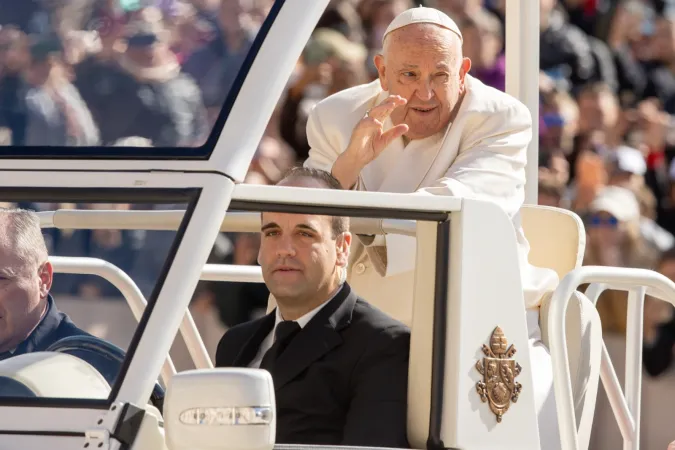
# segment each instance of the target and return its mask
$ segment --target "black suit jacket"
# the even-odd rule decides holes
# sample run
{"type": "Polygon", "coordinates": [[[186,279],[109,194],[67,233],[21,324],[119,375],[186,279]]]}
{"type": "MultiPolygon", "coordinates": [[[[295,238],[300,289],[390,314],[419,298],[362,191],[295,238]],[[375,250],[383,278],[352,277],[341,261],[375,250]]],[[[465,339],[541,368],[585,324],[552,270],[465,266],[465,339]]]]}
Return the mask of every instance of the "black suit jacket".
{"type": "MultiPolygon", "coordinates": [[[[357,296],[345,282],[339,293],[295,336],[279,359],[272,374],[274,380],[277,412],[277,443],[395,447],[408,447],[406,430],[407,414],[407,389],[410,331],[405,325],[392,319],[357,296]]],[[[247,367],[255,357],[261,343],[275,325],[275,311],[261,318],[233,327],[220,339],[216,354],[216,367],[247,367]]]]}

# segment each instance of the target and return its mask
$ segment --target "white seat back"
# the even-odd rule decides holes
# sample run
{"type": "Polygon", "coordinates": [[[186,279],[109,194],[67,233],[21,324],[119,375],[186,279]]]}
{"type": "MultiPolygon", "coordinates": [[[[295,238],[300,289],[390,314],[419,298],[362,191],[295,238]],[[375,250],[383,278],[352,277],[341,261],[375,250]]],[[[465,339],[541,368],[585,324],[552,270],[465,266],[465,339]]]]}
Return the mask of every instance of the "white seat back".
{"type": "Polygon", "coordinates": [[[575,213],[563,209],[545,206],[533,205],[526,205],[521,208],[521,224],[526,237],[530,245],[528,259],[531,264],[537,267],[549,268],[555,271],[561,279],[572,270],[582,265],[586,242],[586,235],[583,223],[575,213]]]}
{"type": "MultiPolygon", "coordinates": [[[[602,344],[602,332],[599,314],[593,304],[582,293],[577,293],[575,298],[570,301],[566,316],[566,333],[568,353],[580,449],[587,449],[589,445],[599,381],[602,344]]],[[[521,213],[523,230],[531,248],[528,259],[535,266],[549,268],[556,271],[561,279],[572,270],[582,265],[586,236],[583,224],[579,217],[571,211],[551,207],[529,205],[522,208],[521,213]]],[[[544,344],[548,347],[548,318],[550,294],[543,299],[540,311],[540,327],[544,344]]]]}

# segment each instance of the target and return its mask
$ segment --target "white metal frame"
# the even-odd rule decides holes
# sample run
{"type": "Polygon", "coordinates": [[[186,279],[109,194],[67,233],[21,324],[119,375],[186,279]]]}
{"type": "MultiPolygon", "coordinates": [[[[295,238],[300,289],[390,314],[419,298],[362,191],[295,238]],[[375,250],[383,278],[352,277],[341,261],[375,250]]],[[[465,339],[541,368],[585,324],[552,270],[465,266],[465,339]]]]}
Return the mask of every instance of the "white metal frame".
{"type": "Polygon", "coordinates": [[[624,440],[624,450],[639,450],[640,435],[643,329],[643,318],[644,296],[648,295],[669,303],[675,306],[675,283],[659,273],[650,270],[608,267],[584,266],[569,273],[561,282],[551,299],[548,323],[550,348],[553,363],[555,391],[562,446],[566,450],[578,450],[577,430],[567,352],[565,326],[566,309],[575,290],[581,285],[591,283],[587,291],[588,297],[595,304],[603,291],[608,289],[628,291],[626,366],[625,373],[625,397],[622,390],[607,350],[603,342],[600,376],[624,440]]]}
{"type": "Polygon", "coordinates": [[[532,139],[528,147],[527,156],[525,195],[525,204],[538,204],[539,116],[540,29],[540,2],[536,0],[517,0],[515,1],[505,1],[506,11],[505,25],[506,31],[505,51],[506,63],[506,92],[518,99],[528,107],[532,117],[532,139]]]}
{"type": "MultiPolygon", "coordinates": [[[[358,209],[452,213],[451,260],[448,280],[451,305],[448,314],[448,348],[471,346],[471,355],[477,342],[482,342],[491,334],[495,323],[499,323],[510,336],[510,341],[520,348],[521,357],[525,362],[529,356],[524,314],[519,314],[518,304],[522,307],[522,286],[520,281],[515,232],[510,220],[499,206],[486,202],[441,196],[429,196],[266,186],[236,185],[232,199],[239,202],[246,201],[255,204],[277,204],[344,207],[358,209]],[[497,255],[487,263],[482,256],[487,249],[497,255]],[[475,283],[479,277],[494,277],[494,283],[475,283]],[[484,223],[491,223],[490,234],[485,234],[484,223]],[[495,306],[493,299],[498,295],[503,301],[495,306]],[[491,304],[489,312],[477,305],[491,304]]],[[[482,445],[488,441],[497,439],[518,442],[521,449],[539,449],[533,393],[525,390],[519,401],[520,408],[512,408],[510,417],[519,427],[499,427],[488,434],[479,431],[486,420],[494,419],[486,409],[480,408],[481,415],[453,415],[457,420],[444,421],[441,433],[444,442],[451,442],[461,446],[482,445]]],[[[467,370],[475,365],[474,357],[461,357],[459,352],[447,350],[444,410],[451,414],[458,409],[477,408],[470,403],[475,400],[464,395],[468,387],[475,385],[477,373],[467,370]]],[[[204,274],[201,278],[219,281],[247,279],[251,281],[260,281],[259,268],[250,267],[222,266],[217,270],[204,274]]],[[[89,213],[57,211],[44,213],[43,220],[59,226],[69,226],[84,218],[87,223],[80,222],[79,227],[88,227],[95,221],[89,213]]],[[[126,212],[110,212],[104,212],[119,226],[131,227],[130,219],[135,217],[147,226],[147,220],[152,214],[130,215],[126,212]]],[[[253,214],[246,220],[239,214],[231,225],[227,225],[227,217],[215,226],[219,229],[237,224],[249,226],[251,230],[259,230],[258,214],[253,214]]],[[[380,219],[370,222],[363,219],[364,229],[383,232],[380,219]]],[[[520,378],[523,383],[532,384],[529,366],[525,366],[520,378]]],[[[405,232],[412,233],[408,221],[397,222],[405,232]]]]}
{"type": "MultiPolygon", "coordinates": [[[[118,289],[125,299],[137,321],[140,321],[148,302],[134,281],[123,271],[113,264],[99,258],[50,256],[49,260],[53,267],[55,273],[93,275],[101,277],[118,289]]],[[[211,281],[264,283],[260,266],[252,266],[217,264],[205,264],[199,280],[211,281]]],[[[203,341],[188,309],[180,325],[180,331],[196,369],[214,368],[203,341]]],[[[177,371],[169,354],[160,373],[165,386],[177,371]]]]}
{"type": "MultiPolygon", "coordinates": [[[[137,322],[139,322],[147,305],[146,299],[134,281],[123,271],[118,267],[108,262],[98,258],[78,257],[68,257],[50,256],[49,260],[53,267],[54,273],[72,274],[95,275],[105,279],[118,289],[125,299],[131,310],[137,322]]],[[[168,356],[162,368],[161,376],[165,386],[176,371],[175,367],[170,356],[168,356]]]]}
{"type": "MultiPolygon", "coordinates": [[[[217,174],[139,173],[116,173],[112,176],[101,176],[97,173],[83,172],[57,172],[47,176],[42,172],[4,172],[1,177],[3,187],[21,188],[62,187],[86,189],[89,196],[92,189],[136,188],[141,196],[144,189],[172,189],[201,188],[201,193],[169,270],[158,296],[152,314],[145,311],[147,322],[127,371],[121,382],[119,391],[113,400],[140,405],[146,404],[164,363],[198,281],[201,270],[209,255],[228,206],[233,184],[231,180],[217,174]]],[[[32,425],[25,429],[38,429],[44,425],[36,424],[33,417],[26,415],[31,408],[0,407],[0,415],[3,419],[2,429],[9,430],[5,417],[21,417],[24,422],[32,425]]],[[[47,421],[53,429],[62,430],[66,415],[57,406],[42,410],[52,417],[47,421]]],[[[79,430],[84,431],[89,423],[81,422],[79,430]]],[[[101,412],[96,407],[92,411],[101,412]]]]}
{"type": "MultiPolygon", "coordinates": [[[[105,410],[82,407],[74,408],[67,408],[36,406],[22,407],[0,406],[0,416],[3,420],[0,424],[0,429],[16,431],[27,434],[31,432],[40,433],[56,432],[61,433],[84,433],[87,427],[95,423],[105,410]]],[[[0,445],[3,449],[10,448],[32,448],[30,447],[9,447],[4,437],[0,436],[0,445]]]]}
{"type": "MultiPolygon", "coordinates": [[[[185,210],[75,210],[62,209],[54,211],[43,211],[38,213],[43,228],[78,229],[114,229],[119,230],[130,229],[159,230],[168,231],[177,229],[184,215],[185,210]]],[[[411,220],[393,219],[351,218],[350,227],[353,233],[366,235],[379,234],[397,234],[411,236],[416,236],[416,222],[411,220]]],[[[260,213],[248,212],[229,212],[225,218],[220,228],[220,232],[260,232],[260,213]]],[[[235,187],[236,192],[241,188],[235,187]]]]}
{"type": "Polygon", "coordinates": [[[221,264],[206,264],[202,272],[200,279],[206,281],[231,282],[260,283],[264,283],[261,267],[259,266],[252,266],[221,264]]]}

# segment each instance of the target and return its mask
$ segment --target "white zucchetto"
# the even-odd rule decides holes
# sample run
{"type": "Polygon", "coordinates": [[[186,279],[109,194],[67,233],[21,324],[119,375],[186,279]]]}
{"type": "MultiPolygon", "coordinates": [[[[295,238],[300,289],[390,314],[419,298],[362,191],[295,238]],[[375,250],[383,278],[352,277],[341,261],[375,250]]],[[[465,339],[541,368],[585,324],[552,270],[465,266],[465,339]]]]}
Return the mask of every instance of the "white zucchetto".
{"type": "Polygon", "coordinates": [[[418,7],[409,9],[401,13],[390,23],[385,32],[383,38],[383,42],[388,34],[396,30],[409,25],[421,23],[430,23],[448,29],[457,35],[463,42],[463,38],[460,30],[456,23],[446,14],[436,9],[427,7],[420,6],[418,7]]]}

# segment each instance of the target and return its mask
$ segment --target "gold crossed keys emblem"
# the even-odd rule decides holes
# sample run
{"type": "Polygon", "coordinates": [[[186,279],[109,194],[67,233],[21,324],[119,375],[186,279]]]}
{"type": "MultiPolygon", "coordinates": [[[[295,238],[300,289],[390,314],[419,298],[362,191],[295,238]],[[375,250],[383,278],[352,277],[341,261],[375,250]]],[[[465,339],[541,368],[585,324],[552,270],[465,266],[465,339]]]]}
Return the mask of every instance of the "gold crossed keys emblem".
{"type": "Polygon", "coordinates": [[[502,329],[498,327],[493,331],[490,341],[490,347],[483,344],[482,351],[486,356],[482,361],[478,361],[475,367],[484,378],[475,385],[482,402],[488,402],[491,410],[496,416],[497,423],[501,422],[504,414],[509,408],[512,402],[516,403],[523,386],[514,380],[520,373],[523,368],[511,357],[517,352],[513,345],[509,346],[502,329]]]}

